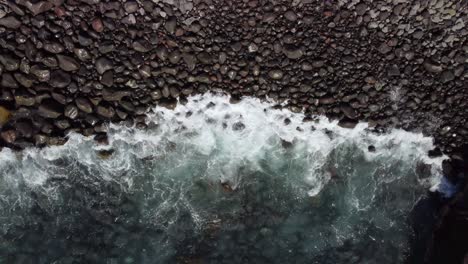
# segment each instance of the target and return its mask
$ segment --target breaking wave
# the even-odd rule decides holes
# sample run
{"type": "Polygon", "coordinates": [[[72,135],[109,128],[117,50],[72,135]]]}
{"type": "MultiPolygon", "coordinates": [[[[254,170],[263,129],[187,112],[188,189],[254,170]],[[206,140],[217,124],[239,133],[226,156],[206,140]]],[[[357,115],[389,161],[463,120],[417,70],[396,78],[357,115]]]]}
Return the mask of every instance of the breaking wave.
{"type": "Polygon", "coordinates": [[[253,98],[245,98],[237,103],[230,103],[228,96],[206,94],[189,98],[187,103],[178,105],[174,110],[157,107],[149,114],[147,130],[110,124],[107,145],[98,144],[91,138],[71,133],[67,144],[40,149],[32,148],[19,153],[4,148],[0,154],[0,256],[9,263],[25,260],[37,260],[41,263],[194,263],[299,263],[386,263],[402,263],[408,250],[411,233],[408,216],[413,206],[428,190],[438,185],[442,158],[430,159],[426,153],[433,148],[432,139],[418,134],[397,130],[379,134],[371,132],[366,123],[360,123],[352,130],[343,128],[323,117],[304,120],[305,116],[253,98]]]}

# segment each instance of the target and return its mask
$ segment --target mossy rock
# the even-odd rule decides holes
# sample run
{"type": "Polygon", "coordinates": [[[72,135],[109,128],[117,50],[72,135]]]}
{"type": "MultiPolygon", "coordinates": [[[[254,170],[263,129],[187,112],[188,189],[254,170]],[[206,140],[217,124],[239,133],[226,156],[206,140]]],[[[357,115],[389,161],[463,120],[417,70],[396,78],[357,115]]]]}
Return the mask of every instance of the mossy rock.
{"type": "Polygon", "coordinates": [[[10,120],[11,116],[11,112],[5,108],[1,106],[0,107],[0,126],[2,126],[8,122],[10,120]]]}

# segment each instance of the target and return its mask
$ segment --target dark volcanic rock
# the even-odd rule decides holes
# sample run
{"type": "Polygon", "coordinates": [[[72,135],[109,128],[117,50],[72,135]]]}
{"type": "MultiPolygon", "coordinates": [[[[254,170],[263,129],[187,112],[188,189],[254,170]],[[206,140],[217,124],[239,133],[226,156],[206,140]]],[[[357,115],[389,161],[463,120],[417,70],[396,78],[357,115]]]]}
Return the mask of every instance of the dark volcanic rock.
{"type": "Polygon", "coordinates": [[[114,75],[112,71],[106,71],[102,76],[100,82],[106,86],[110,87],[111,86],[114,84],[114,75]]]}
{"type": "Polygon", "coordinates": [[[33,87],[32,86],[34,82],[34,78],[32,76],[18,72],[14,74],[15,79],[19,82],[18,83],[27,88],[33,87]]]}
{"type": "Polygon", "coordinates": [[[79,63],[73,58],[68,56],[61,55],[57,55],[57,58],[59,66],[62,70],[67,71],[75,71],[79,69],[80,67],[79,63]]]}
{"type": "Polygon", "coordinates": [[[82,61],[86,61],[90,59],[91,59],[91,57],[89,53],[86,49],[78,48],[77,48],[73,50],[74,54],[76,55],[78,59],[82,61]]]}
{"type": "Polygon", "coordinates": [[[12,143],[16,141],[16,132],[12,129],[8,129],[10,130],[5,130],[0,132],[0,135],[2,139],[6,142],[11,144],[12,143]]]}
{"type": "Polygon", "coordinates": [[[438,73],[442,72],[443,69],[442,68],[440,65],[437,65],[429,61],[425,61],[427,62],[424,62],[424,68],[429,72],[434,73],[438,73]]]}
{"type": "Polygon", "coordinates": [[[302,50],[299,48],[295,46],[290,45],[286,45],[288,46],[283,47],[283,53],[290,59],[297,59],[301,58],[304,54],[302,50]]]}
{"type": "Polygon", "coordinates": [[[127,13],[133,13],[137,11],[138,9],[138,3],[135,1],[128,1],[124,4],[124,8],[127,13]]]}
{"type": "Polygon", "coordinates": [[[46,82],[49,81],[50,77],[50,70],[45,67],[41,65],[33,65],[30,70],[31,74],[32,74],[37,77],[38,80],[42,82],[46,82]]]}
{"type": "Polygon", "coordinates": [[[60,53],[64,51],[64,46],[57,42],[52,42],[44,44],[44,49],[49,52],[52,53],[56,54],[60,53]]]}
{"type": "Polygon", "coordinates": [[[18,88],[18,84],[14,78],[10,73],[3,73],[1,77],[2,77],[0,84],[2,87],[9,88],[18,88]]]}
{"type": "Polygon", "coordinates": [[[342,105],[340,108],[340,109],[344,114],[344,115],[350,119],[356,119],[358,115],[357,113],[351,106],[347,105],[342,105]]]}
{"type": "Polygon", "coordinates": [[[283,78],[283,73],[284,75],[283,71],[277,69],[275,70],[270,70],[268,73],[269,77],[274,80],[278,80],[283,78]]]}
{"type": "Polygon", "coordinates": [[[110,106],[103,106],[99,105],[98,107],[97,105],[96,113],[101,116],[109,119],[115,116],[115,110],[110,106]]]}
{"type": "Polygon", "coordinates": [[[25,6],[29,9],[34,16],[38,15],[47,11],[48,11],[54,7],[52,6],[54,6],[52,2],[47,1],[31,2],[27,1],[26,3],[25,1],[25,6]]]}
{"type": "Polygon", "coordinates": [[[297,16],[295,12],[291,10],[289,10],[285,12],[284,17],[288,20],[293,22],[297,20],[297,16]]]}
{"type": "Polygon", "coordinates": [[[177,25],[177,21],[176,17],[169,17],[169,18],[166,22],[164,26],[165,28],[170,34],[174,34],[177,25]]]}
{"type": "Polygon", "coordinates": [[[7,71],[14,71],[18,69],[19,67],[20,62],[18,58],[13,57],[12,55],[6,54],[0,54],[0,63],[2,63],[4,67],[7,71]]]}
{"type": "Polygon", "coordinates": [[[140,52],[147,52],[151,50],[152,49],[152,45],[148,42],[144,40],[138,40],[134,42],[133,42],[132,46],[135,51],[140,52]]]}
{"type": "Polygon", "coordinates": [[[76,119],[78,117],[79,111],[77,107],[73,105],[68,105],[65,109],[64,115],[69,118],[72,119],[76,119]]]}
{"type": "Polygon", "coordinates": [[[354,120],[343,119],[338,122],[338,125],[344,128],[348,128],[351,129],[355,127],[357,125],[358,121],[354,120]]]}
{"type": "Polygon", "coordinates": [[[455,78],[454,74],[451,71],[447,70],[443,72],[442,71],[441,77],[440,79],[442,83],[447,83],[454,80],[455,78]]]}
{"type": "Polygon", "coordinates": [[[102,58],[97,59],[95,64],[97,72],[100,74],[102,74],[107,71],[113,69],[113,62],[109,59],[105,57],[100,57],[102,58]]]}
{"type": "Polygon", "coordinates": [[[88,99],[84,98],[77,98],[75,101],[78,108],[82,111],[89,114],[93,112],[93,108],[91,103],[88,99]]]}
{"type": "Polygon", "coordinates": [[[46,99],[39,105],[38,110],[38,114],[43,117],[46,118],[53,118],[51,119],[57,118],[62,115],[63,111],[63,107],[54,100],[50,99],[46,99]]]}
{"type": "Polygon", "coordinates": [[[103,31],[104,30],[104,26],[101,19],[99,18],[95,18],[92,22],[92,27],[95,31],[99,33],[103,31]]]}
{"type": "Polygon", "coordinates": [[[7,27],[7,28],[16,29],[20,27],[21,26],[21,22],[13,16],[9,16],[1,18],[0,19],[0,26],[7,27]]]}
{"type": "Polygon", "coordinates": [[[52,72],[50,77],[50,81],[49,82],[52,87],[61,88],[67,87],[71,82],[71,75],[61,70],[57,70],[53,72],[52,72]]]}

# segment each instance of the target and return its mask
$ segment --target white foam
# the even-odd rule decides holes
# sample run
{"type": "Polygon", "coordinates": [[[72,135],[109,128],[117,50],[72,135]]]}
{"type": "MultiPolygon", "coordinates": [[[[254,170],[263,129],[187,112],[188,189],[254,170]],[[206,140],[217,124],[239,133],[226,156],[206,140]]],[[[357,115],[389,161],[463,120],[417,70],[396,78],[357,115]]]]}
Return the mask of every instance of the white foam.
{"type": "Polygon", "coordinates": [[[432,166],[433,174],[419,182],[427,187],[436,186],[440,180],[439,172],[442,158],[431,159],[427,157],[427,151],[433,148],[432,139],[419,134],[396,129],[384,134],[369,133],[368,124],[360,122],[353,130],[337,126],[337,121],[330,121],[324,117],[317,117],[315,122],[303,122],[304,114],[292,112],[286,109],[273,109],[274,103],[252,98],[245,98],[237,104],[229,104],[229,96],[206,94],[191,97],[185,105],[178,104],[174,111],[157,106],[149,116],[148,122],[158,124],[158,129],[139,130],[111,124],[109,134],[110,146],[105,147],[94,144],[91,138],[87,138],[77,134],[70,134],[68,142],[62,146],[53,146],[40,149],[26,149],[21,157],[16,158],[12,151],[5,149],[0,153],[0,168],[13,163],[28,185],[41,185],[50,177],[58,177],[45,173],[48,169],[30,165],[45,163],[50,166],[50,162],[65,156],[72,157],[79,162],[106,172],[102,176],[109,179],[133,168],[128,155],[135,155],[141,159],[155,155],[164,155],[165,150],[161,148],[163,140],[194,147],[201,155],[217,155],[212,161],[222,166],[209,166],[207,173],[211,177],[218,175],[221,181],[231,181],[232,186],[237,186],[239,179],[235,172],[246,163],[253,167],[267,155],[274,154],[280,142],[278,138],[294,143],[296,157],[308,159],[309,167],[304,178],[311,196],[317,195],[330,179],[330,175],[323,172],[322,168],[331,152],[342,143],[355,144],[365,153],[366,160],[384,159],[388,158],[412,162],[421,161],[432,166]],[[117,151],[112,158],[104,160],[98,158],[95,150],[118,147],[122,142],[133,147],[127,151],[117,151]],[[369,144],[376,147],[375,154],[366,150],[369,144]],[[246,127],[237,131],[232,128],[237,125],[246,127]],[[289,119],[290,123],[285,126],[285,119],[289,119]]]}

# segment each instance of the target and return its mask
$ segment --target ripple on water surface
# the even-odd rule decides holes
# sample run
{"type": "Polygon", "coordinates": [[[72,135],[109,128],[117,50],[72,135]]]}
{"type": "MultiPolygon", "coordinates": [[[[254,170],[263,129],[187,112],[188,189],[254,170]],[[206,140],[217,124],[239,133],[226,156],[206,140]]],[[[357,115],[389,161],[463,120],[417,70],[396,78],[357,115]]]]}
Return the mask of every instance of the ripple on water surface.
{"type": "Polygon", "coordinates": [[[149,128],[145,130],[111,125],[108,146],[98,145],[90,138],[71,133],[65,145],[14,153],[6,148],[0,154],[0,263],[54,263],[230,263],[402,263],[407,253],[411,236],[408,215],[413,206],[428,189],[437,183],[441,159],[429,159],[425,154],[433,147],[431,138],[399,130],[379,135],[369,132],[364,122],[352,130],[342,128],[322,117],[310,122],[303,122],[304,115],[276,109],[273,104],[248,97],[236,104],[229,104],[229,97],[206,94],[189,98],[188,103],[173,110],[155,108],[149,118],[149,128]],[[375,147],[375,151],[368,151],[369,146],[375,147]]]}

